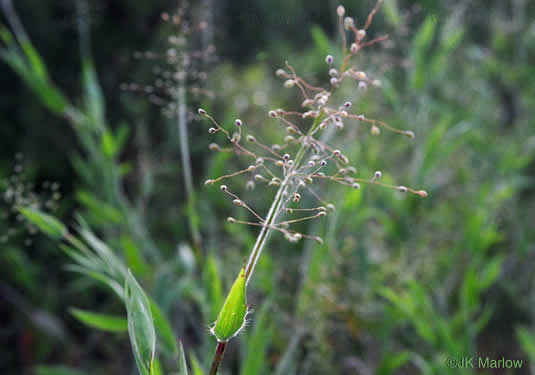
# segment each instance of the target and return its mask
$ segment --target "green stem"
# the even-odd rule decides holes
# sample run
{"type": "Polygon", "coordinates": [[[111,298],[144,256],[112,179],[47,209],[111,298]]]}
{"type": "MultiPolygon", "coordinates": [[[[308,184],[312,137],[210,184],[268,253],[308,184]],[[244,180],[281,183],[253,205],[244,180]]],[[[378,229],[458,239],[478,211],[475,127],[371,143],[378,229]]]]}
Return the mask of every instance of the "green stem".
{"type": "MultiPolygon", "coordinates": [[[[288,171],[286,176],[276,194],[266,218],[265,224],[262,228],[258,236],[248,261],[245,274],[246,279],[246,283],[248,283],[253,272],[256,264],[267,240],[268,236],[270,233],[272,224],[274,224],[277,217],[284,202],[284,193],[288,187],[293,173],[300,165],[302,159],[307,151],[304,143],[303,143],[294,160],[294,167],[288,171]]],[[[318,116],[305,137],[308,138],[318,127],[322,117],[322,115],[318,116]]]]}
{"type": "MultiPolygon", "coordinates": [[[[196,204],[194,189],[188,137],[187,120],[186,116],[187,112],[186,105],[186,76],[178,83],[176,102],[177,100],[177,125],[178,129],[181,154],[181,159],[183,170],[184,185],[185,189],[187,206],[191,212],[187,214],[193,243],[193,248],[198,262],[200,263],[202,255],[201,236],[200,231],[195,218],[194,212],[196,204]]],[[[177,74],[181,67],[177,63],[177,74]]],[[[184,65],[184,73],[185,71],[185,63],[184,65]]]]}

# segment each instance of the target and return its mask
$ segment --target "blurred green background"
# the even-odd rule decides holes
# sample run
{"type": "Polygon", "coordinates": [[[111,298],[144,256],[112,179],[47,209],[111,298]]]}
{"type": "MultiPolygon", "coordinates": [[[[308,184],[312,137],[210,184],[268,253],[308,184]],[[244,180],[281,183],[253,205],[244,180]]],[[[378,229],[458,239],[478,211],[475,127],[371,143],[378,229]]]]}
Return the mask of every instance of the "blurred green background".
{"type": "MultiPolygon", "coordinates": [[[[56,241],[40,234],[17,213],[14,205],[35,203],[74,230],[80,225],[99,235],[133,273],[171,324],[157,343],[163,374],[176,372],[173,343],[181,339],[195,375],[206,373],[216,344],[208,331],[238,270],[254,244],[257,228],[227,224],[226,216],[246,219],[215,186],[203,186],[205,180],[248,166],[226,153],[210,153],[207,124],[198,120],[196,110],[200,105],[229,127],[238,117],[261,138],[280,143],[281,129],[266,120],[267,110],[299,108],[298,91],[285,89],[273,72],[287,61],[315,85],[327,81],[326,54],[341,58],[335,1],[201,0],[194,2],[123,0],[103,1],[18,0],[14,5],[26,32],[48,72],[44,75],[37,57],[18,71],[3,61],[0,66],[0,172],[2,201],[0,211],[0,368],[4,374],[134,374],[136,370],[126,331],[119,323],[115,333],[90,328],[80,322],[72,308],[125,317],[124,305],[104,284],[66,267],[72,262],[56,241]],[[185,190],[180,138],[176,117],[150,99],[160,73],[157,56],[166,54],[177,28],[162,19],[162,11],[172,16],[180,8],[191,31],[183,35],[190,56],[215,46],[215,52],[202,59],[193,58],[187,67],[186,102],[194,195],[185,190]],[[76,120],[78,113],[87,117],[84,125],[76,120]]],[[[535,374],[535,230],[535,119],[535,3],[527,0],[492,0],[416,1],[386,0],[368,33],[372,37],[388,34],[390,39],[367,49],[356,65],[382,82],[382,89],[345,88],[342,95],[353,99],[355,111],[416,133],[414,140],[384,131],[376,137],[363,125],[347,124],[339,144],[365,177],[381,169],[384,181],[428,190],[425,199],[367,185],[358,191],[331,185],[324,194],[337,208],[323,220],[299,227],[302,232],[323,236],[324,245],[305,240],[293,245],[279,235],[272,236],[249,287],[248,301],[254,310],[247,330],[228,346],[222,374],[535,374]],[[457,369],[446,366],[451,356],[523,359],[522,369],[457,369]]],[[[228,184],[261,213],[266,213],[275,190],[261,185],[247,192],[245,176],[228,184]]],[[[376,1],[341,2],[360,25],[376,1]]],[[[3,54],[11,44],[7,30],[17,31],[4,12],[1,17],[3,54]]]]}

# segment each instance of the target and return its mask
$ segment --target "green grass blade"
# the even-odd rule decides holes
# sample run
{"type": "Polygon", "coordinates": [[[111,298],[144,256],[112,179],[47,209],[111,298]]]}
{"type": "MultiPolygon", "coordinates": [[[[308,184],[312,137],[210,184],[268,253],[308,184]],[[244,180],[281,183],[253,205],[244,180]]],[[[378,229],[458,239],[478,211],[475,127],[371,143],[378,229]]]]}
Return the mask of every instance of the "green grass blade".
{"type": "Polygon", "coordinates": [[[188,375],[188,370],[186,360],[186,358],[182,342],[180,341],[179,343],[178,356],[180,375],[188,375]]]}
{"type": "Polygon", "coordinates": [[[247,336],[247,342],[245,346],[246,350],[240,372],[241,375],[248,375],[261,374],[267,366],[267,360],[266,356],[268,347],[271,341],[271,336],[272,332],[269,319],[271,303],[267,300],[263,305],[255,320],[255,325],[252,333],[247,336]]]}
{"type": "Polygon", "coordinates": [[[128,331],[128,324],[127,319],[121,316],[117,316],[92,312],[75,308],[69,309],[70,313],[80,321],[90,327],[99,329],[104,331],[116,333],[120,333],[128,331]]]}
{"type": "Polygon", "coordinates": [[[145,375],[149,375],[151,372],[152,361],[154,360],[156,341],[156,335],[149,301],[143,290],[129,270],[125,281],[126,299],[126,304],[128,315],[128,328],[130,339],[136,362],[140,374],[145,375]]]}
{"type": "Polygon", "coordinates": [[[21,214],[29,221],[33,224],[44,233],[49,236],[53,238],[60,239],[67,233],[67,229],[59,220],[54,217],[50,215],[34,209],[25,207],[19,207],[18,209],[21,214]]]}
{"type": "Polygon", "coordinates": [[[163,348],[170,354],[173,356],[177,356],[179,349],[177,343],[177,338],[176,338],[170,323],[167,318],[156,303],[151,299],[149,298],[150,307],[155,327],[159,337],[162,339],[163,348]]]}

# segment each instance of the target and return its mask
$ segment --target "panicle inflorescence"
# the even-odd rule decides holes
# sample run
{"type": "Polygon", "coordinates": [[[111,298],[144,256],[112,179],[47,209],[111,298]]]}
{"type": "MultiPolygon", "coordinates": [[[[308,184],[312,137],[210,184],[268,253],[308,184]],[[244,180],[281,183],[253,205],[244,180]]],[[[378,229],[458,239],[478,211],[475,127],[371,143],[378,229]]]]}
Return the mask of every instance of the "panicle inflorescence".
{"type": "MultiPolygon", "coordinates": [[[[214,97],[213,91],[203,88],[204,84],[208,77],[207,67],[216,62],[215,45],[210,45],[199,48],[188,42],[195,33],[203,32],[209,25],[203,21],[192,25],[190,21],[189,3],[184,1],[174,13],[161,13],[161,19],[170,29],[163,51],[137,51],[133,53],[133,58],[137,60],[145,60],[150,62],[155,79],[151,84],[134,83],[124,83],[120,85],[121,90],[139,93],[146,95],[152,103],[160,107],[164,115],[172,117],[176,114],[178,97],[182,94],[180,90],[184,89],[195,98],[202,96],[214,97]]],[[[194,113],[188,112],[188,121],[195,117],[194,113]]]]}
{"type": "MultiPolygon", "coordinates": [[[[359,88],[381,87],[380,81],[361,70],[351,66],[351,58],[365,48],[387,39],[383,36],[367,41],[367,30],[381,4],[380,0],[370,13],[364,25],[359,28],[353,18],[345,17],[345,8],[341,6],[337,8],[344,52],[343,59],[338,65],[332,55],[326,55],[328,87],[314,86],[298,75],[293,67],[287,62],[285,67],[276,70],[275,75],[283,80],[283,87],[297,89],[303,99],[303,111],[291,111],[283,109],[271,109],[267,116],[280,124],[286,133],[281,144],[265,144],[249,132],[246,124],[237,118],[233,129],[221,125],[202,108],[197,112],[211,122],[209,134],[223,134],[228,146],[211,143],[209,149],[216,152],[231,152],[252,160],[252,164],[245,168],[213,179],[206,180],[205,184],[211,185],[239,175],[248,175],[247,188],[253,188],[258,183],[277,188],[274,202],[267,216],[263,217],[225,185],[220,185],[220,190],[230,196],[235,204],[246,209],[252,216],[251,220],[240,220],[230,217],[228,223],[260,226],[263,232],[271,230],[282,232],[289,241],[296,242],[303,238],[310,238],[321,241],[319,237],[306,235],[291,228],[291,224],[320,218],[328,214],[329,209],[334,209],[334,204],[325,201],[315,189],[315,181],[330,181],[359,190],[363,184],[377,185],[405,193],[409,192],[422,197],[428,196],[425,191],[381,182],[382,172],[377,170],[371,177],[357,177],[357,170],[351,163],[347,155],[327,142],[325,129],[341,130],[350,125],[368,124],[371,134],[376,135],[383,129],[412,138],[414,133],[408,130],[397,129],[380,120],[368,118],[363,114],[352,111],[355,107],[351,100],[333,104],[333,94],[344,81],[354,81],[359,88]],[[310,195],[318,207],[304,207],[303,194],[310,195]],[[351,45],[348,51],[346,31],[352,34],[351,45]],[[312,124],[303,126],[303,120],[312,124]]],[[[256,259],[250,259],[246,274],[248,278],[256,259]]]]}
{"type": "Polygon", "coordinates": [[[60,192],[60,182],[45,181],[38,185],[27,181],[24,175],[23,158],[22,152],[15,155],[16,162],[14,166],[12,175],[0,182],[0,191],[2,198],[0,201],[0,206],[4,206],[0,215],[0,219],[6,223],[7,229],[4,233],[0,234],[0,244],[4,244],[14,237],[19,236],[21,232],[14,227],[10,227],[9,222],[12,220],[23,225],[23,232],[27,232],[30,236],[25,237],[24,242],[24,246],[31,246],[33,242],[32,237],[38,233],[37,227],[33,224],[25,219],[23,215],[19,212],[19,207],[27,207],[31,209],[53,212],[58,208],[58,203],[62,196],[60,192]]]}

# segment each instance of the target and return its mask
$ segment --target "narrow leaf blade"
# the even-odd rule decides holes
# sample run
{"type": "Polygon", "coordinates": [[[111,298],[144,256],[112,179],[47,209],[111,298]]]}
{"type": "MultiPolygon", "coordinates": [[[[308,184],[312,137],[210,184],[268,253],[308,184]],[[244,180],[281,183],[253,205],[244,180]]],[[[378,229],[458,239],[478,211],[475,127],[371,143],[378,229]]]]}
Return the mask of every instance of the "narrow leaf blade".
{"type": "Polygon", "coordinates": [[[91,327],[99,329],[104,331],[116,333],[120,333],[128,331],[128,324],[127,319],[121,316],[117,316],[111,315],[92,312],[75,308],[71,308],[70,313],[77,319],[81,322],[91,327]]]}
{"type": "Polygon", "coordinates": [[[154,359],[156,340],[156,335],[149,301],[143,290],[129,270],[125,281],[126,285],[126,304],[128,315],[128,329],[131,343],[139,372],[143,375],[150,375],[152,363],[154,359]]]}

